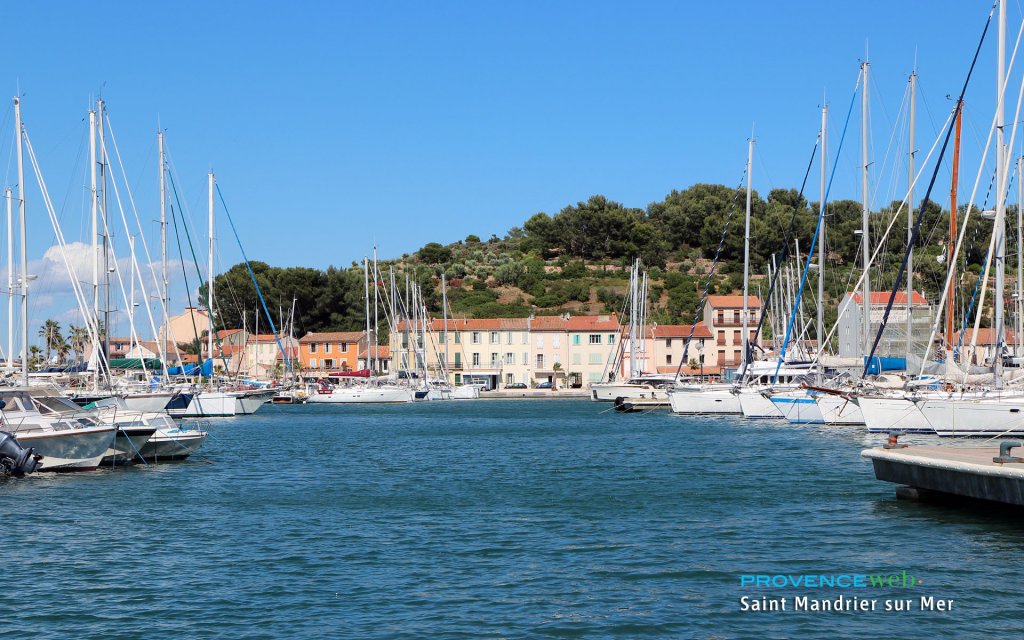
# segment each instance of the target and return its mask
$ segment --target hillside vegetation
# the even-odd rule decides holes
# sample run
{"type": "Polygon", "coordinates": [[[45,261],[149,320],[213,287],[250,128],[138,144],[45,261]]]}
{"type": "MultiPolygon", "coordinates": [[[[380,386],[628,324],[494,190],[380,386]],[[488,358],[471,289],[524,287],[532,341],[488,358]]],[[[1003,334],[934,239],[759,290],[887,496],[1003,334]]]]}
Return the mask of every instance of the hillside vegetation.
{"type": "MultiPolygon", "coordinates": [[[[705,284],[711,294],[740,292],[742,284],[745,190],[722,185],[698,184],[642,208],[631,208],[598,195],[564,208],[556,214],[537,213],[501,238],[493,236],[485,241],[474,235],[452,244],[427,243],[417,252],[379,263],[385,281],[392,269],[400,286],[409,278],[423,288],[429,311],[441,314],[440,274],[449,281],[448,300],[454,315],[466,317],[517,317],[563,313],[590,314],[619,311],[627,290],[630,264],[640,257],[650,276],[651,321],[661,323],[691,323],[705,284]],[[710,284],[707,279],[721,240],[720,259],[710,284]]],[[[270,308],[286,312],[296,298],[296,331],[357,330],[363,327],[364,275],[358,262],[346,268],[277,267],[255,261],[252,266],[270,308]]],[[[774,189],[766,198],[753,194],[751,230],[751,293],[767,294],[766,270],[773,258],[781,264],[782,245],[792,221],[792,243],[786,263],[796,269],[795,248],[799,245],[802,266],[816,225],[818,205],[801,198],[795,189],[774,189]]],[[[834,318],[837,301],[859,277],[861,204],[843,199],[827,206],[826,314],[834,318]]],[[[915,287],[936,299],[944,277],[948,214],[938,205],[930,202],[923,221],[914,259],[915,287]]],[[[897,204],[871,214],[873,245],[895,215],[896,222],[872,272],[873,289],[890,288],[906,247],[906,209],[896,212],[897,204]]],[[[259,303],[245,264],[239,264],[217,277],[219,326],[240,327],[244,309],[252,319],[259,303]]],[[[958,284],[970,296],[987,248],[991,224],[974,214],[961,262],[967,275],[958,284]]],[[[810,270],[809,290],[816,291],[817,269],[810,270]]],[[[1015,252],[1016,236],[1011,235],[1007,254],[1015,252]]],[[[817,304],[810,294],[804,297],[809,310],[817,304]]]]}

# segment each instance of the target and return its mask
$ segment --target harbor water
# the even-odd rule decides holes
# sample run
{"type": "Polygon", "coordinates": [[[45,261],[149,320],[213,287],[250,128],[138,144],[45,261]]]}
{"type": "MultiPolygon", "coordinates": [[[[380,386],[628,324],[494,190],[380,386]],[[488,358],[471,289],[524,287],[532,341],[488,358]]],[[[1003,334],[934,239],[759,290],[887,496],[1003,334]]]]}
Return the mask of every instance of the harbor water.
{"type": "Polygon", "coordinates": [[[1018,560],[1024,547],[1024,516],[1005,507],[960,508],[895,500],[894,487],[877,481],[859,450],[881,440],[857,430],[727,418],[677,417],[665,411],[621,415],[586,400],[497,400],[381,406],[267,406],[256,415],[215,421],[205,448],[187,462],[81,474],[41,474],[0,483],[6,580],[0,616],[7,631],[45,638],[321,638],[645,637],[650,638],[826,638],[878,633],[894,637],[1020,637],[1024,631],[1024,570],[1018,560]],[[953,600],[953,611],[865,612],[741,611],[741,597],[835,599],[839,596],[881,599],[932,597],[953,600]],[[903,571],[922,581],[911,588],[869,589],[751,587],[743,576],[867,575],[903,571]]]}

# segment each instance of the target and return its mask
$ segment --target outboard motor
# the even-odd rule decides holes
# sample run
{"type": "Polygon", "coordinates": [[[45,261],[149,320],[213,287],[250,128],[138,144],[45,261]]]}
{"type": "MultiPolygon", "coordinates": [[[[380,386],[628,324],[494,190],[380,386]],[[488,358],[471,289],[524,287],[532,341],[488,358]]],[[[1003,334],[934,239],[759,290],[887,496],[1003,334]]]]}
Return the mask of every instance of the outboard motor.
{"type": "Polygon", "coordinates": [[[36,455],[34,448],[24,448],[12,434],[0,430],[0,476],[14,476],[19,477],[35,472],[41,465],[40,461],[42,456],[36,455]]]}

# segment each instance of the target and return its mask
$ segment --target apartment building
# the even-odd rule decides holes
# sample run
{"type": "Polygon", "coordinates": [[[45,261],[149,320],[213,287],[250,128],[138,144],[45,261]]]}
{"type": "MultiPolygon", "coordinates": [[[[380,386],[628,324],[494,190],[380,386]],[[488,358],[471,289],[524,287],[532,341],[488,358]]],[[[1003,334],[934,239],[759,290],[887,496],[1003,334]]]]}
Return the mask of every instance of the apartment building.
{"type": "MultiPolygon", "coordinates": [[[[708,297],[704,310],[704,323],[714,342],[706,346],[704,355],[707,364],[709,347],[713,353],[715,365],[723,369],[736,368],[742,363],[743,355],[742,329],[743,325],[743,295],[713,295],[708,297]]],[[[757,296],[748,296],[748,314],[747,322],[749,333],[749,340],[753,339],[757,324],[760,319],[761,303],[757,296]]]]}

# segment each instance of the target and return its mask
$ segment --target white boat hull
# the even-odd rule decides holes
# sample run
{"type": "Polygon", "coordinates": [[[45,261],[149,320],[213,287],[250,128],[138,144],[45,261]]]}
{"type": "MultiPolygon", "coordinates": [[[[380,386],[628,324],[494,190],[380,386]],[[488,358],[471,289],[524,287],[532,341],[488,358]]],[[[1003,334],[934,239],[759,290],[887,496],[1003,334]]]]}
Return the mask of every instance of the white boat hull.
{"type": "Polygon", "coordinates": [[[864,425],[863,416],[857,404],[847,397],[819,392],[814,398],[820,412],[824,423],[834,425],[864,425]]]}
{"type": "Polygon", "coordinates": [[[70,429],[58,431],[46,431],[14,432],[15,437],[23,447],[31,447],[35,449],[35,453],[43,456],[39,471],[82,471],[95,470],[114,441],[116,430],[113,426],[94,427],[70,429]]]}
{"type": "Polygon", "coordinates": [[[861,396],[856,399],[869,432],[876,433],[895,431],[911,433],[934,433],[934,429],[913,401],[905,397],[883,397],[861,396]]]}
{"type": "Polygon", "coordinates": [[[619,398],[626,400],[660,400],[668,403],[668,389],[647,384],[632,384],[624,381],[623,383],[595,383],[590,386],[592,400],[612,402],[619,398]]]}
{"type": "Polygon", "coordinates": [[[781,418],[785,417],[779,409],[764,393],[764,389],[760,388],[741,388],[738,398],[744,417],[752,419],[760,419],[781,418]]]}
{"type": "Polygon", "coordinates": [[[991,437],[1024,435],[1024,397],[1017,396],[962,399],[931,399],[919,400],[916,404],[937,435],[944,437],[991,437]]]}
{"type": "Polygon", "coordinates": [[[697,415],[716,414],[720,415],[741,414],[742,410],[737,395],[733,393],[733,387],[729,385],[722,385],[715,387],[708,386],[702,387],[678,387],[671,390],[668,394],[673,413],[697,415]]]}
{"type": "Polygon", "coordinates": [[[265,404],[271,401],[276,392],[273,390],[260,390],[256,391],[248,391],[230,392],[235,398],[235,415],[248,415],[253,414],[261,408],[265,404]]]}
{"type": "Polygon", "coordinates": [[[174,427],[158,429],[140,451],[147,462],[160,462],[186,459],[198,449],[209,435],[205,431],[190,429],[182,429],[175,426],[174,427]]]}
{"type": "Polygon", "coordinates": [[[771,396],[772,402],[790,423],[801,424],[820,424],[824,422],[822,414],[813,398],[802,392],[791,392],[793,393],[776,394],[771,396]]]}
{"type": "Polygon", "coordinates": [[[478,385],[458,385],[454,387],[453,398],[457,400],[464,399],[480,399],[481,387],[478,385]]]}
{"type": "Polygon", "coordinates": [[[175,393],[169,392],[165,393],[153,393],[131,394],[122,397],[128,410],[140,412],[159,412],[164,410],[175,393]]]}
{"type": "Polygon", "coordinates": [[[156,427],[136,426],[122,426],[118,428],[114,441],[102,459],[101,464],[104,466],[130,464],[139,460],[140,451],[156,431],[156,427]]]}
{"type": "Polygon", "coordinates": [[[215,391],[202,391],[196,393],[182,415],[189,417],[224,417],[236,415],[236,402],[234,396],[228,393],[215,391]]]}
{"type": "Polygon", "coordinates": [[[317,392],[311,395],[307,400],[311,403],[348,404],[386,403],[406,403],[414,401],[414,389],[402,387],[352,387],[350,388],[337,388],[327,393],[317,392]]]}

